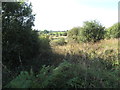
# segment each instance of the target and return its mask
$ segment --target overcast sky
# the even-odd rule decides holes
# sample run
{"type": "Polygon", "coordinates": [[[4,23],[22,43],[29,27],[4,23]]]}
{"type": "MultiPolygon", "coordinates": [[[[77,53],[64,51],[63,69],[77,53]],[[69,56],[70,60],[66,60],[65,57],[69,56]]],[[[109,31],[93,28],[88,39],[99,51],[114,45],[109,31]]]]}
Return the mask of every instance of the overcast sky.
{"type": "Polygon", "coordinates": [[[78,26],[82,26],[83,22],[85,21],[94,20],[98,20],[103,26],[108,27],[109,27],[115,23],[118,22],[118,1],[120,0],[28,0],[32,3],[33,7],[33,13],[35,13],[36,14],[35,19],[35,26],[34,28],[39,30],[43,30],[48,29],[46,30],[61,31],[68,30],[74,27],[78,26]]]}

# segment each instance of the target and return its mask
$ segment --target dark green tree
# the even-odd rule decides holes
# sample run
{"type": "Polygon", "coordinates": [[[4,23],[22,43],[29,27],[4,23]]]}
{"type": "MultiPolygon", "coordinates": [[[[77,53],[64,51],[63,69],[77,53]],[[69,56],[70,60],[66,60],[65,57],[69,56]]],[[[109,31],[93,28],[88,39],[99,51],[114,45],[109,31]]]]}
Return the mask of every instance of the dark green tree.
{"type": "Polygon", "coordinates": [[[35,18],[33,17],[36,16],[32,14],[32,8],[31,4],[30,4],[23,2],[3,2],[2,5],[2,31],[2,52],[3,58],[2,56],[3,64],[10,68],[12,67],[13,68],[23,64],[27,64],[25,63],[30,62],[29,60],[34,57],[39,53],[39,41],[38,37],[37,32],[36,32],[32,30],[32,26],[34,26],[34,22],[33,24],[35,18]]]}

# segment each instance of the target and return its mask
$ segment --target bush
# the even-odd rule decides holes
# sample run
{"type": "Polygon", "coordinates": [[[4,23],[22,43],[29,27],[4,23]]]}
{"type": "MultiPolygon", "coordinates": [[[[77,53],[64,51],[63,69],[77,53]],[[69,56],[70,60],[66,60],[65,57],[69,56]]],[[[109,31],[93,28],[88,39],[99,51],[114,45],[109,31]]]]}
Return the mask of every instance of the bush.
{"type": "Polygon", "coordinates": [[[33,81],[35,78],[32,71],[29,73],[26,71],[21,71],[19,75],[8,84],[4,87],[7,88],[30,88],[32,86],[33,82],[33,81]]]}
{"type": "Polygon", "coordinates": [[[88,21],[84,22],[84,23],[83,27],[80,28],[79,37],[79,39],[77,40],[84,42],[94,42],[98,41],[102,39],[104,39],[104,28],[106,27],[104,27],[99,23],[94,20],[95,21],[88,21]]]}
{"type": "Polygon", "coordinates": [[[95,21],[88,21],[84,22],[84,23],[83,27],[75,27],[72,29],[68,31],[68,39],[73,41],[80,42],[96,42],[102,39],[104,39],[104,35],[105,31],[104,32],[105,26],[104,28],[101,24],[94,20],[95,21]]]}
{"type": "Polygon", "coordinates": [[[55,35],[56,35],[57,38],[59,35],[59,33],[57,31],[55,35]]]}
{"type": "Polygon", "coordinates": [[[65,32],[64,31],[63,36],[67,36],[67,32],[65,32]]]}
{"type": "Polygon", "coordinates": [[[79,27],[76,27],[72,28],[72,29],[68,31],[68,37],[72,37],[73,35],[77,36],[79,31],[79,27]]]}
{"type": "Polygon", "coordinates": [[[42,34],[44,35],[40,35],[39,38],[39,44],[40,42],[39,48],[40,46],[39,50],[39,54],[42,56],[46,56],[47,55],[48,56],[50,52],[51,51],[49,41],[50,43],[49,35],[42,34]]]}
{"type": "Polygon", "coordinates": [[[55,45],[64,45],[66,43],[64,38],[60,38],[56,40],[53,40],[49,43],[54,46],[55,45]]]}
{"type": "Polygon", "coordinates": [[[107,29],[106,28],[105,38],[109,39],[112,38],[119,38],[120,36],[120,23],[117,23],[115,24],[107,29]]]}
{"type": "Polygon", "coordinates": [[[79,32],[80,28],[79,27],[76,27],[72,28],[72,29],[68,31],[67,36],[68,36],[68,40],[69,42],[73,41],[77,41],[77,39],[79,32]]]}

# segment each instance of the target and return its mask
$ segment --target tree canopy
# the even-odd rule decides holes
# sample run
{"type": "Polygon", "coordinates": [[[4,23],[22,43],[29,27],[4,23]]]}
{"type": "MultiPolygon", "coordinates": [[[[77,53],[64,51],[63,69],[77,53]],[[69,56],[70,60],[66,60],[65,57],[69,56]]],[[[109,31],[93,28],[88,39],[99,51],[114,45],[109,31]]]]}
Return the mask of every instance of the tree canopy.
{"type": "Polygon", "coordinates": [[[34,26],[34,21],[35,17],[33,16],[36,16],[32,14],[32,5],[24,2],[3,2],[2,5],[2,37],[2,43],[3,51],[2,49],[3,58],[2,56],[3,62],[3,64],[10,66],[8,67],[15,66],[13,67],[20,65],[22,63],[24,63],[31,58],[37,55],[39,51],[39,43],[38,36],[36,32],[32,30],[32,26],[34,26]]]}

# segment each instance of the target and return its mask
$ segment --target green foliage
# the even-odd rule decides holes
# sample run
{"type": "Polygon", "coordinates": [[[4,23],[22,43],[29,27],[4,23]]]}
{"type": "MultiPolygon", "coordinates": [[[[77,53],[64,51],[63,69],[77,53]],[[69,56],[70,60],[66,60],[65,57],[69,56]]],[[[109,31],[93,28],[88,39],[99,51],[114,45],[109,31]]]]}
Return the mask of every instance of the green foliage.
{"type": "Polygon", "coordinates": [[[68,32],[68,38],[69,36],[78,35],[79,29],[79,27],[75,27],[73,28],[69,31],[68,32]]]}
{"type": "Polygon", "coordinates": [[[59,35],[57,31],[56,33],[56,37],[60,36],[59,35]]]}
{"type": "Polygon", "coordinates": [[[101,24],[94,20],[95,21],[87,21],[83,23],[85,24],[81,27],[75,27],[72,29],[68,31],[68,37],[69,41],[72,41],[73,40],[77,42],[94,42],[98,41],[102,39],[104,39],[104,35],[105,31],[104,33],[104,28],[101,24]]]}
{"type": "Polygon", "coordinates": [[[3,57],[3,64],[10,68],[13,68],[17,66],[21,65],[21,63],[25,64],[26,63],[26,59],[29,59],[34,57],[38,54],[39,50],[39,41],[38,37],[37,32],[32,30],[31,28],[34,24],[33,23],[34,19],[34,15],[32,13],[31,4],[30,4],[23,2],[24,3],[16,2],[3,2],[2,5],[3,12],[2,15],[2,29],[3,27],[2,35],[3,57]]]}
{"type": "Polygon", "coordinates": [[[29,73],[26,71],[21,71],[20,74],[21,75],[19,75],[13,80],[8,84],[4,87],[7,88],[31,88],[31,87],[33,83],[34,78],[35,79],[34,75],[32,71],[29,73]]]}
{"type": "MultiPolygon", "coordinates": [[[[14,87],[20,88],[24,87],[29,88],[100,88],[107,88],[111,87],[118,88],[120,84],[119,79],[120,81],[120,79],[117,73],[119,71],[113,71],[113,72],[105,70],[100,67],[98,68],[94,68],[96,67],[90,66],[88,69],[86,65],[86,64],[79,63],[75,64],[69,62],[65,60],[65,61],[60,64],[56,67],[48,66],[43,66],[39,73],[38,74],[33,76],[33,74],[28,74],[28,72],[20,72],[22,73],[18,76],[7,85],[5,86],[7,87],[16,88],[14,87]],[[18,85],[23,85],[22,87],[18,85]],[[26,79],[27,77],[27,81],[26,79]],[[24,82],[24,86],[23,84],[24,82]]],[[[99,64],[100,64],[99,60],[98,63],[99,64]]],[[[93,63],[93,65],[97,62],[93,63]]]]}
{"type": "Polygon", "coordinates": [[[105,38],[109,39],[112,38],[119,38],[120,36],[120,23],[117,23],[107,29],[106,30],[105,38]]]}
{"type": "MultiPolygon", "coordinates": [[[[49,52],[50,54],[49,36],[39,38],[38,33],[38,31],[32,30],[32,28],[34,20],[34,16],[32,13],[32,8],[31,4],[29,4],[25,2],[22,3],[18,2],[3,2],[2,5],[3,12],[2,15],[2,55],[2,61],[3,65],[4,65],[14,74],[10,74],[10,76],[2,79],[4,84],[8,83],[8,81],[18,74],[21,70],[29,70],[29,69],[31,66],[35,68],[32,69],[36,70],[36,68],[41,66],[41,64],[48,64],[49,62],[45,59],[43,59],[43,57],[48,58],[50,56],[49,52]],[[47,57],[46,56],[47,54],[47,57]]],[[[4,76],[5,72],[3,75],[4,76]]],[[[9,75],[8,72],[7,74],[9,75]]]]}
{"type": "Polygon", "coordinates": [[[68,39],[72,41],[73,39],[73,41],[77,41],[77,39],[79,32],[80,28],[79,27],[75,27],[73,28],[70,30],[69,30],[67,34],[68,34],[68,39]]]}
{"type": "Polygon", "coordinates": [[[63,36],[67,36],[67,32],[65,32],[64,31],[63,36]]]}
{"type": "Polygon", "coordinates": [[[50,66],[52,67],[48,66],[43,65],[43,66],[40,71],[36,76],[36,80],[35,78],[33,82],[32,88],[46,88],[50,86],[48,85],[52,82],[50,82],[51,78],[51,74],[53,70],[54,67],[50,66]]]}
{"type": "Polygon", "coordinates": [[[45,31],[40,31],[40,34],[48,34],[50,32],[47,30],[43,30],[45,31]]]}
{"type": "Polygon", "coordinates": [[[49,54],[50,48],[49,41],[50,43],[49,36],[50,35],[40,35],[39,38],[40,43],[39,47],[41,47],[39,50],[40,54],[44,56],[49,54]],[[47,52],[46,53],[46,51],[47,51],[47,52]]]}
{"type": "Polygon", "coordinates": [[[104,39],[104,28],[101,24],[94,20],[95,21],[88,21],[84,22],[84,23],[83,27],[81,27],[79,35],[79,40],[83,42],[94,42],[98,41],[102,39],[104,39]]]}

